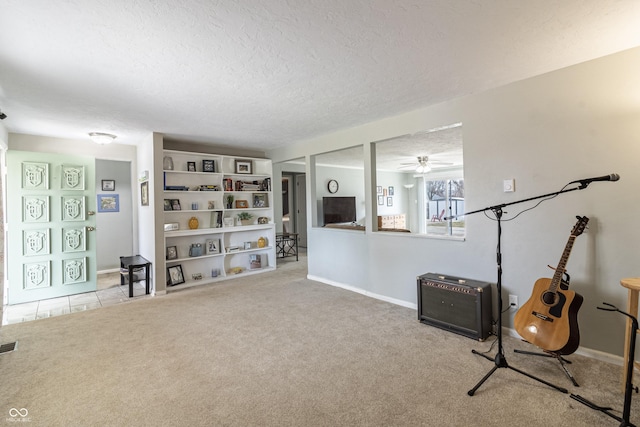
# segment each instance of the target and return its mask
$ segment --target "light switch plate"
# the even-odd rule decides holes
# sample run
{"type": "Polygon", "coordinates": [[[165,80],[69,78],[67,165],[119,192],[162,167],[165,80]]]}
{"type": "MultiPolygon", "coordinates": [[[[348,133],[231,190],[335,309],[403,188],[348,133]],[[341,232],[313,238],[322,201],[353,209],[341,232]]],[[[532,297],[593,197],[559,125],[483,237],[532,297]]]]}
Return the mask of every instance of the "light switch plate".
{"type": "Polygon", "coordinates": [[[504,192],[514,192],[515,190],[515,180],[513,179],[508,179],[503,181],[503,188],[504,192]]]}

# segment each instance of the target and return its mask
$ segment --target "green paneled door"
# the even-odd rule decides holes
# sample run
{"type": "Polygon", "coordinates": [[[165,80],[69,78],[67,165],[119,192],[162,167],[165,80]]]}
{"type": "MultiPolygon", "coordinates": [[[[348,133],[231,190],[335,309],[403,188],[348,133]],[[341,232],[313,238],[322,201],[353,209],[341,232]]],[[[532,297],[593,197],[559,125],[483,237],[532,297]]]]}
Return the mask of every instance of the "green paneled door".
{"type": "Polygon", "coordinates": [[[8,304],[15,304],[64,296],[96,290],[96,269],[95,214],[96,206],[95,183],[95,162],[94,158],[46,153],[13,151],[7,151],[7,166],[8,280],[8,304]]]}

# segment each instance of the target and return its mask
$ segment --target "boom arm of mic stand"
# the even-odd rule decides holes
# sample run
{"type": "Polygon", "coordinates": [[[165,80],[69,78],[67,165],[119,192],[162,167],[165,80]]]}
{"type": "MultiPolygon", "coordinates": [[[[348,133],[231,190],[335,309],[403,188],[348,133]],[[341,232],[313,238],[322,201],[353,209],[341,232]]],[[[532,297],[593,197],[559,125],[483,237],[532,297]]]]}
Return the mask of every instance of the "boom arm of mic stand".
{"type": "Polygon", "coordinates": [[[443,220],[448,220],[457,218],[463,216],[470,215],[491,210],[492,211],[502,210],[504,207],[535,200],[549,197],[577,190],[581,190],[587,188],[588,184],[584,185],[581,185],[577,187],[562,190],[542,195],[532,197],[507,203],[491,206],[457,215],[448,216],[443,218],[443,220]]]}

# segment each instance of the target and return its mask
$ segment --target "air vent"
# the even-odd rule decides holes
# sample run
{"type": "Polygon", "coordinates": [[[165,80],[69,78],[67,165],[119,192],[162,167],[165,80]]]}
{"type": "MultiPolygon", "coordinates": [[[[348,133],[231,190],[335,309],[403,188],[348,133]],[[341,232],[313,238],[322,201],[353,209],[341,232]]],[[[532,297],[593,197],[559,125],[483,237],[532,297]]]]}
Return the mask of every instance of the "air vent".
{"type": "Polygon", "coordinates": [[[11,342],[13,343],[9,343],[0,345],[0,354],[8,353],[9,352],[14,351],[17,345],[17,342],[11,342]]]}

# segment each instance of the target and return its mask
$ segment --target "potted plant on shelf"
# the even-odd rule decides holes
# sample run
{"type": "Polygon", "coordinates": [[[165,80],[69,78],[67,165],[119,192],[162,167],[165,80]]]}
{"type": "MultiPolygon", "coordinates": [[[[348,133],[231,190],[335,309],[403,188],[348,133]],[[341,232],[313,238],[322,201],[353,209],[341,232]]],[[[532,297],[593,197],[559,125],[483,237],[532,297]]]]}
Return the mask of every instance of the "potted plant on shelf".
{"type": "Polygon", "coordinates": [[[237,215],[237,216],[239,220],[240,220],[242,225],[249,225],[251,224],[251,220],[253,217],[253,215],[248,212],[242,212],[237,215]]]}
{"type": "Polygon", "coordinates": [[[229,194],[225,196],[226,207],[227,209],[231,209],[233,205],[234,197],[233,195],[229,194]]]}

